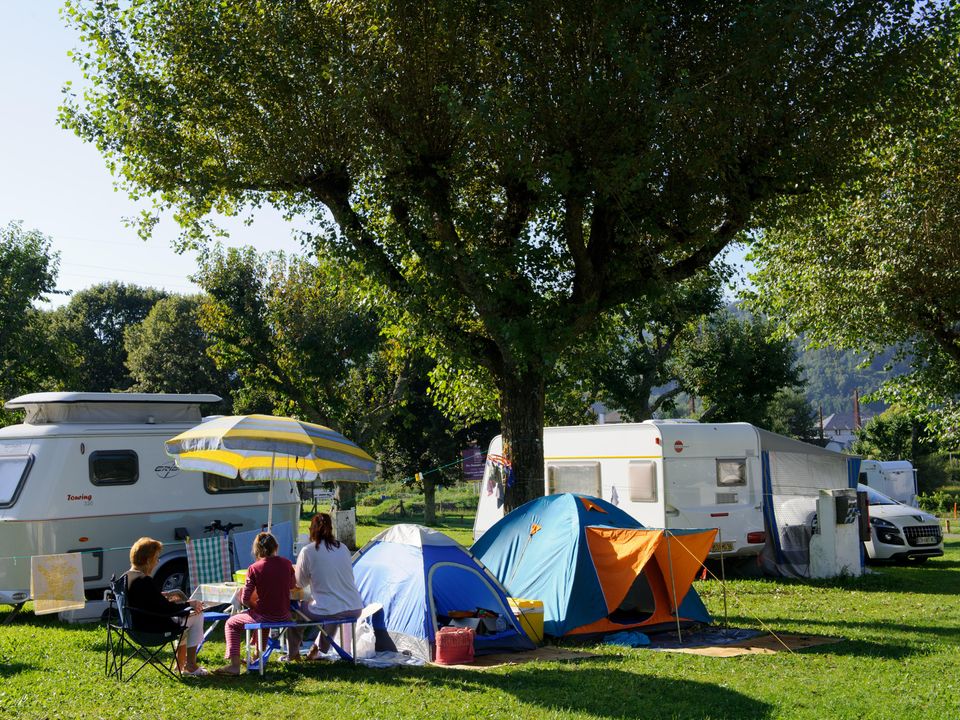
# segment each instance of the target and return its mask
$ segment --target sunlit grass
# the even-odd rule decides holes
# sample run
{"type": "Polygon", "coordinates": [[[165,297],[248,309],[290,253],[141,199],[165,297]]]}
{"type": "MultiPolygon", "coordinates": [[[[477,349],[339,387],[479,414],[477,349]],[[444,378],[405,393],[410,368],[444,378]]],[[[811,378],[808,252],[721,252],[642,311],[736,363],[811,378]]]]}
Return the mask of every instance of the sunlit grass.
{"type": "MultiPolygon", "coordinates": [[[[866,577],[814,582],[739,580],[726,583],[730,625],[742,627],[768,626],[780,632],[824,634],[844,638],[841,643],[796,652],[722,659],[602,646],[587,646],[597,657],[577,663],[540,663],[480,672],[427,667],[377,670],[339,665],[270,665],[266,677],[214,678],[174,682],[151,672],[123,685],[103,678],[104,629],[95,625],[68,625],[26,612],[0,630],[0,716],[14,718],[132,717],[221,718],[243,717],[304,718],[317,715],[341,718],[534,718],[960,718],[960,540],[949,538],[946,556],[919,567],[882,567],[866,577]]],[[[718,581],[696,583],[706,603],[717,619],[722,615],[723,591],[718,581]]],[[[221,635],[203,649],[202,660],[211,667],[219,663],[223,648],[221,635]]],[[[357,529],[372,534],[381,528],[363,524],[357,529]]]]}

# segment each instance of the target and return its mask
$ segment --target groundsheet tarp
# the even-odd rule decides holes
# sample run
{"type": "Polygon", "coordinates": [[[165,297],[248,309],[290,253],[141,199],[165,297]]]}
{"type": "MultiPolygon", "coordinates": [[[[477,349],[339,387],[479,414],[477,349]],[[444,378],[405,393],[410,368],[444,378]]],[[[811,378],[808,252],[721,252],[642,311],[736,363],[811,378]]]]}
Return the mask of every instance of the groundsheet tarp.
{"type": "Polygon", "coordinates": [[[771,654],[779,652],[791,652],[808,648],[842,642],[843,638],[824,636],[800,634],[766,633],[760,631],[732,628],[724,630],[710,630],[684,636],[678,641],[675,633],[666,636],[652,637],[649,649],[670,652],[693,654],[715,657],[732,657],[751,654],[771,654]]]}

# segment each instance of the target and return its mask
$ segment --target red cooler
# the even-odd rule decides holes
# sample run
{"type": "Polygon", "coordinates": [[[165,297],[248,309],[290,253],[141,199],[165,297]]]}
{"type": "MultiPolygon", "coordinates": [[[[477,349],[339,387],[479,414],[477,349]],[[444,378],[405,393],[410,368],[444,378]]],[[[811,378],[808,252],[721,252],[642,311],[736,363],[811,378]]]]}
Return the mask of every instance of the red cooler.
{"type": "Polygon", "coordinates": [[[436,643],[435,662],[439,664],[450,665],[471,663],[474,658],[474,641],[475,633],[473,629],[461,627],[441,627],[436,634],[436,643]]]}

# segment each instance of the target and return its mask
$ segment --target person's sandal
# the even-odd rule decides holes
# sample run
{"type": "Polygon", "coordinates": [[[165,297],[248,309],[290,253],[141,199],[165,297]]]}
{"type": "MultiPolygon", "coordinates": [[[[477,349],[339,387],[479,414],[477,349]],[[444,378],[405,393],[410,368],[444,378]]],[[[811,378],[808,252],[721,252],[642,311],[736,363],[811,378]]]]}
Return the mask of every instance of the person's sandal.
{"type": "Polygon", "coordinates": [[[311,647],[306,656],[306,661],[317,661],[320,657],[321,653],[318,647],[314,645],[311,647]]]}
{"type": "Polygon", "coordinates": [[[191,671],[182,670],[181,674],[185,676],[198,677],[205,677],[211,675],[211,672],[202,666],[198,666],[198,667],[191,671]]]}

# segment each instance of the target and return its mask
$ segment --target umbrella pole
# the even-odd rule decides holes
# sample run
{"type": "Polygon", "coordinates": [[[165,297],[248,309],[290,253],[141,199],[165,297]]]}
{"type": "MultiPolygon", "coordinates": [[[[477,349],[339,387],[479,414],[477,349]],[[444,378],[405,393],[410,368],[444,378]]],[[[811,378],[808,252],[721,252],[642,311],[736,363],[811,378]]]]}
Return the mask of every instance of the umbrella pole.
{"type": "Polygon", "coordinates": [[[268,513],[267,532],[271,532],[272,526],[273,491],[274,487],[273,486],[274,478],[276,453],[274,451],[271,458],[271,467],[270,478],[268,482],[268,513]]]}

